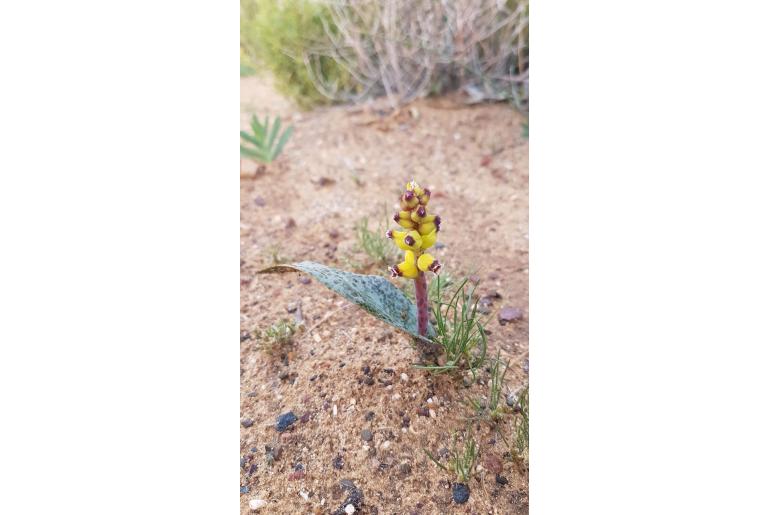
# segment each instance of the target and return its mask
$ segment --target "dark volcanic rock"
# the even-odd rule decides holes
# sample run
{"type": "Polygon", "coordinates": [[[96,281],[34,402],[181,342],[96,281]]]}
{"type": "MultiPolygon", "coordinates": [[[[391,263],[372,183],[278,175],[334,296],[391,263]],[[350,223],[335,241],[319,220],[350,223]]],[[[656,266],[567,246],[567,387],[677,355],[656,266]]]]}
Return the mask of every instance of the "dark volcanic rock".
{"type": "Polygon", "coordinates": [[[452,487],[452,496],[454,501],[459,504],[465,503],[469,499],[470,491],[467,485],[462,483],[454,483],[452,487]]]}
{"type": "Polygon", "coordinates": [[[295,414],[290,411],[279,416],[276,423],[276,429],[278,432],[282,432],[289,428],[293,424],[298,420],[295,414]]]}

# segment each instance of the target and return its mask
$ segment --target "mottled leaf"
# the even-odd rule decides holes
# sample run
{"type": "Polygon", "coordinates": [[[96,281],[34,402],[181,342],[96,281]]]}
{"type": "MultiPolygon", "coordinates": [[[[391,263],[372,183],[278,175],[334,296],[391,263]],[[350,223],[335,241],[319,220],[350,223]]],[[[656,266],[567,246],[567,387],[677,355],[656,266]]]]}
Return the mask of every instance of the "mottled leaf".
{"type": "MultiPolygon", "coordinates": [[[[417,335],[417,321],[416,306],[406,298],[402,292],[382,276],[356,274],[329,267],[315,262],[304,261],[298,263],[279,265],[262,270],[258,273],[270,273],[296,271],[300,271],[308,273],[327,287],[394,327],[415,336],[417,335]]],[[[428,329],[430,335],[435,334],[433,329],[430,325],[428,329]]]]}

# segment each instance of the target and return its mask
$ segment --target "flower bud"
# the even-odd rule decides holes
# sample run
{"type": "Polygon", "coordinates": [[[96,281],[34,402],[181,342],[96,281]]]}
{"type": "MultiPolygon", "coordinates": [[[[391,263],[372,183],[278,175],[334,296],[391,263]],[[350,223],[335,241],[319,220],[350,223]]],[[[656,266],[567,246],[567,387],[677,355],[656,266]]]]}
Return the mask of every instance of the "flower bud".
{"type": "Polygon", "coordinates": [[[422,236],[422,239],[420,247],[424,250],[430,248],[435,244],[437,237],[437,232],[435,229],[426,235],[422,236]]]}
{"type": "Polygon", "coordinates": [[[429,254],[425,253],[420,256],[417,261],[417,265],[418,269],[424,272],[429,271],[436,273],[440,270],[441,266],[439,262],[429,254]]]}

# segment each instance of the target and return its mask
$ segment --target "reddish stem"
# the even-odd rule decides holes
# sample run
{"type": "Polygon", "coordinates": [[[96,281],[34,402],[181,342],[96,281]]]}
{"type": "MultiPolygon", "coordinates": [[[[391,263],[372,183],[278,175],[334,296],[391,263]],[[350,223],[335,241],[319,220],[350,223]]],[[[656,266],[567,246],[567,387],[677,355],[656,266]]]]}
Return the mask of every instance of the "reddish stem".
{"type": "Polygon", "coordinates": [[[428,302],[427,283],[424,272],[420,271],[417,278],[415,280],[415,295],[417,310],[418,334],[421,336],[427,336],[428,318],[428,302]]]}

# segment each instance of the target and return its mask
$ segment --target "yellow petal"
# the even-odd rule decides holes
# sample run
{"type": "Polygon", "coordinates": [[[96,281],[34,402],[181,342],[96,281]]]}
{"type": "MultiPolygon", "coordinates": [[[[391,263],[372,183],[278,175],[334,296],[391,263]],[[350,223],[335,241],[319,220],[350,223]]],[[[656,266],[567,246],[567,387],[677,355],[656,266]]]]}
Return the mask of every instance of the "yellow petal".
{"type": "Polygon", "coordinates": [[[431,247],[435,244],[437,237],[437,232],[434,230],[426,235],[422,236],[421,247],[423,249],[427,249],[431,247]]]}
{"type": "Polygon", "coordinates": [[[429,234],[437,229],[435,222],[427,222],[419,225],[418,230],[421,235],[425,235],[429,234]]]}
{"type": "Polygon", "coordinates": [[[398,247],[403,250],[410,251],[419,250],[422,242],[422,238],[420,234],[416,231],[412,230],[405,234],[403,238],[399,239],[394,239],[398,247]]]}
{"type": "Polygon", "coordinates": [[[420,270],[424,272],[430,270],[437,274],[441,266],[439,262],[433,258],[434,257],[427,253],[423,254],[418,258],[417,265],[420,270]]]}

